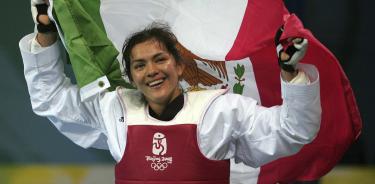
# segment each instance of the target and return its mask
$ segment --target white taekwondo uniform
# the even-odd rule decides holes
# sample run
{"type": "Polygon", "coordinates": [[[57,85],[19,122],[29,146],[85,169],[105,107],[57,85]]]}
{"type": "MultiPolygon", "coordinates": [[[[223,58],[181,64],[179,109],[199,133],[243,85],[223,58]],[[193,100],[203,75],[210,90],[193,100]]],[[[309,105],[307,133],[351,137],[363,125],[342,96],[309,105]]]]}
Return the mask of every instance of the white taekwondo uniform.
{"type": "MultiPolygon", "coordinates": [[[[197,139],[200,151],[209,159],[220,160],[233,158],[237,162],[242,162],[252,167],[258,167],[278,158],[296,153],[306,144],[312,141],[316,136],[320,126],[321,112],[319,84],[319,76],[316,68],[311,65],[299,64],[299,69],[303,71],[301,75],[308,76],[309,80],[303,79],[296,82],[286,82],[281,79],[281,88],[283,104],[267,108],[258,105],[254,99],[234,94],[227,94],[219,95],[212,100],[203,114],[197,126],[197,139]]],[[[33,110],[38,115],[47,117],[59,131],[79,146],[86,148],[91,147],[109,150],[116,161],[120,162],[126,147],[127,139],[127,125],[124,121],[127,112],[121,105],[121,100],[116,91],[98,94],[93,100],[81,103],[78,86],[72,84],[64,74],[61,48],[58,42],[46,48],[36,48],[32,43],[35,35],[31,34],[24,37],[20,42],[20,48],[24,63],[24,71],[33,110]]]]}

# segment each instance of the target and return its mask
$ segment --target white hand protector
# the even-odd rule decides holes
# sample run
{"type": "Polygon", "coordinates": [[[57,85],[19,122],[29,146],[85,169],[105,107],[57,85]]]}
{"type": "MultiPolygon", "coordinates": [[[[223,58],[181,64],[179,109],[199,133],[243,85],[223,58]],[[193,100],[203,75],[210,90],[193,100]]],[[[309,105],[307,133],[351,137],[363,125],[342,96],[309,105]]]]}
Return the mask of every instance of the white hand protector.
{"type": "Polygon", "coordinates": [[[45,0],[31,0],[31,11],[33,20],[35,24],[39,24],[38,20],[37,19],[37,18],[39,14],[38,15],[37,5],[47,4],[43,1],[45,0]]]}
{"type": "Polygon", "coordinates": [[[49,23],[48,24],[44,24],[40,22],[39,17],[41,15],[47,15],[47,11],[49,6],[46,2],[48,1],[42,0],[31,0],[31,7],[32,17],[38,31],[38,32],[43,33],[51,32],[55,32],[57,31],[56,27],[53,22],[49,21],[49,23]]]}
{"type": "Polygon", "coordinates": [[[290,72],[294,72],[296,67],[296,66],[304,56],[308,47],[308,40],[304,38],[290,38],[284,41],[279,40],[282,34],[284,28],[280,28],[276,34],[275,39],[276,48],[278,57],[279,66],[284,70],[290,72]]]}

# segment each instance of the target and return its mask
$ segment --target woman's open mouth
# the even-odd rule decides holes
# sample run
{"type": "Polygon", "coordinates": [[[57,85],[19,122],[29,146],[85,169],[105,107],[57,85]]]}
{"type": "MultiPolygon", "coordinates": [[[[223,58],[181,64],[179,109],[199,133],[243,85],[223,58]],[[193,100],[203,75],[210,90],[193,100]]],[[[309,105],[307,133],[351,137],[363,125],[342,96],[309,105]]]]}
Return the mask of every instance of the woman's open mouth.
{"type": "Polygon", "coordinates": [[[163,79],[160,79],[147,83],[147,87],[148,86],[152,88],[157,88],[161,86],[161,85],[165,80],[165,78],[161,78],[163,79]]]}

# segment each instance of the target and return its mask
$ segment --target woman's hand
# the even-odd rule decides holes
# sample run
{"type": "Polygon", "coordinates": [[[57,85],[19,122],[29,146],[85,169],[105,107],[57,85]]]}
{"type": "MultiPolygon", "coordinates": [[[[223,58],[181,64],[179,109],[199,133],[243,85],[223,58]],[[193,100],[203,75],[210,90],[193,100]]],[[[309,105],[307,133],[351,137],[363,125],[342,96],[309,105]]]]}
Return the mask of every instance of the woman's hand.
{"type": "Polygon", "coordinates": [[[46,47],[53,44],[57,39],[57,30],[55,25],[50,19],[47,14],[47,12],[49,5],[49,1],[47,0],[31,0],[31,10],[33,19],[35,24],[38,31],[36,38],[38,42],[42,47],[46,47]]]}

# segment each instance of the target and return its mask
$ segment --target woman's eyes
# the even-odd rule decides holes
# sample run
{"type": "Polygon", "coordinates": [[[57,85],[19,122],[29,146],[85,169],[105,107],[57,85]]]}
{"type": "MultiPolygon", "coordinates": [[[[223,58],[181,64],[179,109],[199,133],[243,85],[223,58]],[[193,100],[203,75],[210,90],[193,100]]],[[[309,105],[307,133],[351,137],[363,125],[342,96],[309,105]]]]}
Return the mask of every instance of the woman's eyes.
{"type": "MultiPolygon", "coordinates": [[[[133,69],[137,70],[141,70],[142,69],[146,66],[146,62],[138,62],[133,65],[133,69]]],[[[168,59],[168,57],[157,57],[159,58],[155,58],[154,61],[154,62],[158,64],[162,64],[166,62],[168,59]]]]}
{"type": "Polygon", "coordinates": [[[158,63],[166,61],[168,59],[165,57],[160,57],[162,58],[157,58],[156,61],[158,63]]]}
{"type": "Polygon", "coordinates": [[[143,63],[138,63],[133,66],[135,70],[136,69],[137,71],[137,69],[141,69],[145,67],[145,64],[143,63]]]}

